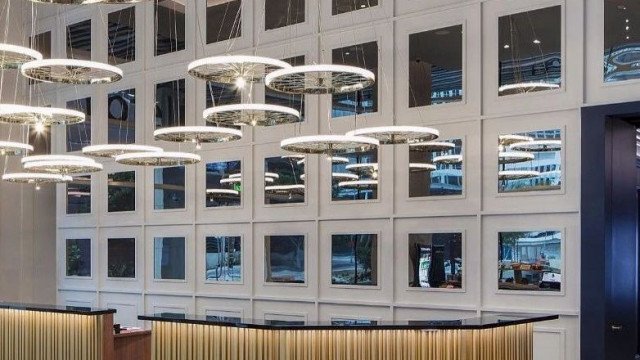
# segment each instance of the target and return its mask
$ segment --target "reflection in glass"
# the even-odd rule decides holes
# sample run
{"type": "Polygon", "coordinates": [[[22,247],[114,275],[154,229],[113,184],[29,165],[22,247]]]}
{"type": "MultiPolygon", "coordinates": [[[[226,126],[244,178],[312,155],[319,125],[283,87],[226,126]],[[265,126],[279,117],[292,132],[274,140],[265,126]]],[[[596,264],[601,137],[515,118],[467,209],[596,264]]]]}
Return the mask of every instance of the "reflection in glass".
{"type": "Polygon", "coordinates": [[[225,84],[208,81],[206,83],[206,107],[209,108],[220,105],[224,105],[237,104],[241,103],[242,97],[241,91],[233,84],[225,84]]]}
{"type": "Polygon", "coordinates": [[[377,325],[378,321],[374,320],[360,319],[350,319],[336,318],[332,318],[331,321],[331,325],[334,326],[354,326],[361,325],[365,326],[368,325],[377,325]]]}
{"type": "Polygon", "coordinates": [[[640,78],[640,41],[640,5],[637,1],[623,0],[615,1],[604,1],[604,82],[611,82],[631,80],[640,78]]]}
{"type": "Polygon", "coordinates": [[[135,278],[136,276],[135,270],[136,262],[136,242],[135,238],[107,238],[107,259],[108,265],[107,269],[109,278],[135,278]]]}
{"type": "Polygon", "coordinates": [[[278,204],[301,203],[305,202],[305,183],[303,174],[305,170],[305,159],[296,157],[282,157],[279,156],[275,157],[265,158],[264,167],[265,171],[264,176],[264,186],[265,196],[264,194],[265,204],[278,204]]]}
{"type": "Polygon", "coordinates": [[[155,84],[155,129],[166,127],[179,126],[185,126],[185,81],[183,78],[178,80],[155,84]]]}
{"type": "Polygon", "coordinates": [[[409,287],[428,288],[445,288],[449,289],[462,287],[463,274],[462,235],[461,233],[427,233],[423,234],[409,234],[409,287]]]}
{"type": "Polygon", "coordinates": [[[499,289],[508,290],[553,291],[561,291],[562,278],[561,233],[557,231],[543,231],[539,232],[499,232],[498,265],[498,281],[499,289]]]}
{"type": "Polygon", "coordinates": [[[113,65],[117,65],[133,61],[135,61],[135,41],[136,37],[135,28],[135,6],[108,13],[108,56],[109,64],[113,65]]]}
{"type": "Polygon", "coordinates": [[[302,235],[294,236],[265,236],[265,281],[279,283],[305,283],[305,237],[302,235]]]}
{"type": "Polygon", "coordinates": [[[240,316],[234,316],[214,315],[206,315],[206,319],[207,321],[216,322],[239,323],[243,320],[240,316]]]}
{"type": "Polygon", "coordinates": [[[91,239],[86,238],[82,239],[66,239],[66,276],[89,277],[91,276],[91,239]]]}
{"type": "Polygon", "coordinates": [[[177,209],[185,209],[185,166],[175,166],[173,167],[154,168],[154,209],[158,210],[177,209]]]}
{"type": "Polygon", "coordinates": [[[217,1],[207,1],[206,16],[206,36],[207,44],[214,43],[239,37],[241,36],[241,22],[242,18],[241,5],[241,0],[221,0],[217,1]]]}
{"type": "Polygon", "coordinates": [[[47,31],[35,35],[35,36],[29,38],[30,42],[30,47],[35,50],[41,53],[43,57],[43,59],[47,59],[51,58],[51,38],[52,34],[51,31],[47,31]]]}
{"type": "Polygon", "coordinates": [[[445,103],[458,102],[462,100],[462,74],[463,70],[462,65],[463,48],[462,33],[462,25],[457,25],[444,28],[417,33],[409,35],[409,107],[425,106],[445,103]]]}
{"type": "Polygon", "coordinates": [[[113,92],[108,95],[108,144],[130,144],[135,142],[135,89],[129,89],[113,92]]]}
{"type": "Polygon", "coordinates": [[[500,192],[540,191],[551,190],[557,190],[561,188],[562,180],[561,155],[561,149],[562,145],[560,129],[554,129],[522,133],[508,134],[527,137],[531,139],[531,144],[535,144],[539,142],[543,144],[547,143],[554,146],[531,147],[521,142],[505,145],[503,141],[498,140],[498,147],[500,152],[508,152],[519,151],[530,154],[535,157],[531,160],[525,160],[518,162],[505,163],[499,160],[498,169],[499,173],[520,172],[533,172],[531,176],[520,178],[512,178],[503,176],[499,176],[498,186],[500,192]]]}
{"type": "Polygon", "coordinates": [[[72,181],[66,184],[66,196],[67,200],[66,209],[66,214],[87,214],[91,212],[91,175],[82,175],[80,176],[74,176],[72,181]]]}
{"type": "Polygon", "coordinates": [[[108,184],[108,212],[116,212],[135,211],[135,171],[127,171],[123,172],[109,173],[107,182],[108,184]]]}
{"type": "MultiPolygon", "coordinates": [[[[292,108],[299,111],[301,116],[302,121],[304,121],[304,112],[305,108],[304,103],[304,95],[288,94],[273,90],[265,86],[265,103],[267,104],[278,105],[292,108]]],[[[283,61],[293,66],[300,66],[305,65],[305,55],[284,59],[283,61]]]]}
{"type": "Polygon", "coordinates": [[[561,86],[562,78],[561,59],[562,33],[561,6],[550,7],[503,16],[499,18],[499,77],[499,96],[557,89],[561,86]]]}
{"type": "Polygon", "coordinates": [[[373,286],[377,285],[377,280],[378,270],[377,263],[378,253],[377,240],[378,236],[375,234],[348,234],[344,235],[332,235],[331,260],[331,272],[332,284],[339,285],[356,285],[373,286]]]}
{"type": "MultiPolygon", "coordinates": [[[[337,94],[333,95],[332,102],[332,118],[360,114],[378,112],[378,81],[376,81],[373,85],[367,88],[353,93],[337,94]]],[[[376,41],[334,49],[332,52],[332,60],[333,64],[347,65],[360,67],[371,71],[375,74],[376,80],[378,80],[378,45],[376,41]]]]}
{"type": "Polygon", "coordinates": [[[80,151],[83,147],[91,145],[91,97],[66,102],[66,108],[79,111],[85,113],[85,121],[81,123],[66,126],[67,132],[67,139],[66,146],[67,152],[80,151]]]}
{"type": "Polygon", "coordinates": [[[185,279],[185,237],[154,237],[154,279],[183,280],[185,279]]]}
{"type": "Polygon", "coordinates": [[[68,59],[91,60],[91,20],[86,20],[74,24],[68,25],[66,29],[66,54],[68,59]]]}
{"type": "Polygon", "coordinates": [[[378,5],[378,0],[332,0],[332,15],[337,15],[358,10],[376,6],[378,5]]]}
{"type": "Polygon", "coordinates": [[[450,195],[461,195],[463,190],[463,174],[462,143],[462,139],[450,139],[443,142],[453,143],[454,147],[443,149],[435,149],[416,146],[410,146],[409,155],[409,197],[443,196],[450,195]],[[443,156],[449,155],[458,155],[462,160],[458,162],[442,162],[434,161],[443,156]],[[421,164],[434,164],[437,169],[430,171],[420,167],[421,164]]]}
{"type": "Polygon", "coordinates": [[[349,185],[343,183],[360,180],[379,180],[378,149],[372,151],[340,155],[341,156],[326,161],[332,161],[332,201],[359,200],[372,200],[378,198],[378,185],[373,184],[369,185],[349,185]]]}
{"type": "Polygon", "coordinates": [[[206,280],[225,282],[238,282],[242,281],[242,267],[241,238],[238,236],[212,236],[206,238],[206,280]]]}
{"type": "Polygon", "coordinates": [[[185,49],[185,3],[181,1],[167,0],[154,0],[154,15],[155,43],[154,42],[156,56],[167,54],[173,52],[180,51],[185,49]]]}
{"type": "Polygon", "coordinates": [[[305,22],[305,0],[265,0],[265,30],[270,30],[305,22]]]}
{"type": "Polygon", "coordinates": [[[241,161],[230,161],[207,163],[205,167],[206,173],[206,207],[216,207],[237,206],[241,205],[243,186],[242,172],[241,165],[241,161]]]}

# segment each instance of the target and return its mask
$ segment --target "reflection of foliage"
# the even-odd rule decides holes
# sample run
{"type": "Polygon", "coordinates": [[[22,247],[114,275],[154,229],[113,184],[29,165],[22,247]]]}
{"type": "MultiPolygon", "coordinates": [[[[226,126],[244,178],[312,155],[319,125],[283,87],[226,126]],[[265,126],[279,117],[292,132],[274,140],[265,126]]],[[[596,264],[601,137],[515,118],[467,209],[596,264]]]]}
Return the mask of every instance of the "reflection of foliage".
{"type": "Polygon", "coordinates": [[[85,254],[79,241],[88,241],[86,240],[67,240],[66,253],[66,272],[67,276],[90,276],[90,259],[85,259],[85,256],[90,256],[89,254],[85,254]]]}
{"type": "Polygon", "coordinates": [[[109,175],[108,198],[108,212],[131,211],[135,210],[135,171],[124,172],[114,173],[109,175]],[[111,185],[111,183],[122,183],[119,185],[111,185]]]}
{"type": "Polygon", "coordinates": [[[135,277],[135,263],[130,261],[119,261],[114,264],[110,264],[108,270],[108,277],[117,278],[131,278],[135,277]]]}

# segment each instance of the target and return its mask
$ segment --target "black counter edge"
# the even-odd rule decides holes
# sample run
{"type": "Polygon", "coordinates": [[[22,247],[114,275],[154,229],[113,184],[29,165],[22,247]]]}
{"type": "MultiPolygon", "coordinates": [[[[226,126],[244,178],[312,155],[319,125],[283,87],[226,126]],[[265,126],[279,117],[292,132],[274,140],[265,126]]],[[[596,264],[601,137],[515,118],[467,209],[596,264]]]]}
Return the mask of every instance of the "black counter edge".
{"type": "Polygon", "coordinates": [[[1,303],[0,301],[0,310],[4,309],[24,311],[57,313],[93,316],[103,315],[116,313],[116,309],[100,309],[66,306],[61,306],[37,304],[1,303]]]}

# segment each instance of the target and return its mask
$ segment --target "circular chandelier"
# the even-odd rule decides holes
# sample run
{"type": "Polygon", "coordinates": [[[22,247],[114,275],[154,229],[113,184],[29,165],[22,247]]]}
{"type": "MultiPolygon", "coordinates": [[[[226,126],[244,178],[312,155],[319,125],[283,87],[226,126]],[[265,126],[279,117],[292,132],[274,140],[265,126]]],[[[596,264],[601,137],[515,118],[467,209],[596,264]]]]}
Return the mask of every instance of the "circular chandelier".
{"type": "Polygon", "coordinates": [[[238,88],[242,88],[248,82],[255,82],[263,80],[266,74],[271,70],[276,69],[291,68],[291,65],[283,61],[265,57],[241,55],[233,55],[229,56],[217,56],[200,59],[192,62],[188,65],[188,73],[192,76],[201,79],[218,83],[231,84],[235,84],[238,88]]]}
{"type": "Polygon", "coordinates": [[[417,172],[432,171],[436,170],[436,166],[434,164],[428,163],[409,163],[409,168],[411,172],[417,172]]]}
{"type": "Polygon", "coordinates": [[[232,178],[239,178],[243,175],[240,173],[234,173],[236,174],[231,174],[227,177],[232,178]]]}
{"type": "Polygon", "coordinates": [[[540,172],[531,170],[501,170],[498,175],[499,180],[516,180],[534,178],[540,176],[540,172]]]}
{"type": "Polygon", "coordinates": [[[314,135],[310,136],[304,136],[285,139],[281,141],[280,146],[283,150],[297,153],[316,154],[342,154],[354,152],[365,152],[376,148],[379,144],[379,140],[368,137],[341,135],[314,135]]]}
{"type": "Polygon", "coordinates": [[[462,163],[463,159],[462,155],[439,155],[441,156],[436,156],[433,158],[433,162],[437,164],[457,164],[462,163]]]}
{"type": "Polygon", "coordinates": [[[268,74],[265,79],[265,85],[270,88],[277,91],[292,94],[336,94],[354,92],[368,87],[374,84],[375,80],[375,74],[368,70],[358,67],[343,65],[321,64],[319,65],[306,65],[287,68],[274,71],[268,74]]]}
{"type": "Polygon", "coordinates": [[[439,137],[439,131],[435,129],[427,127],[409,126],[383,126],[379,127],[373,127],[357,129],[346,133],[346,135],[353,136],[365,136],[377,139],[382,144],[419,143],[434,140],[439,137]]]}
{"type": "Polygon", "coordinates": [[[508,135],[500,135],[499,138],[499,144],[504,146],[508,146],[514,144],[514,143],[525,142],[529,142],[534,140],[532,137],[524,135],[510,134],[506,134],[508,135]]]}
{"type": "Polygon", "coordinates": [[[82,153],[85,155],[97,157],[114,157],[121,154],[139,152],[161,152],[164,150],[159,147],[143,145],[131,144],[104,144],[102,145],[97,145],[87,146],[82,149],[82,153]]]}
{"type": "Polygon", "coordinates": [[[375,186],[379,185],[378,184],[378,180],[355,180],[353,181],[343,181],[338,183],[339,188],[340,187],[361,188],[365,188],[375,186]]]}
{"type": "Polygon", "coordinates": [[[298,184],[294,184],[290,185],[277,185],[265,186],[265,191],[277,193],[281,193],[300,192],[300,191],[304,192],[305,186],[306,185],[298,184]]]}
{"type": "Polygon", "coordinates": [[[9,44],[4,43],[0,43],[0,69],[14,69],[19,67],[23,64],[32,61],[36,60],[40,60],[43,58],[41,53],[32,49],[25,47],[9,44]]]}
{"type": "Polygon", "coordinates": [[[41,125],[46,126],[63,124],[68,125],[81,123],[85,121],[85,114],[79,111],[61,108],[36,107],[16,104],[0,104],[0,123],[27,125],[41,125]]]}
{"type": "Polygon", "coordinates": [[[518,163],[523,162],[530,161],[535,159],[535,157],[532,153],[520,151],[509,151],[507,152],[499,152],[499,163],[504,164],[518,163]]]}
{"type": "Polygon", "coordinates": [[[217,143],[234,141],[242,138],[242,132],[239,130],[229,128],[208,126],[178,126],[176,127],[169,127],[158,129],[154,131],[154,139],[159,140],[177,142],[186,142],[195,143],[197,149],[200,149],[202,143],[217,143]]]}
{"type": "Polygon", "coordinates": [[[117,67],[110,65],[93,61],[69,59],[43,59],[29,62],[21,66],[21,73],[30,79],[47,82],[82,85],[85,84],[102,84],[116,82],[123,78],[123,71],[117,67]]]}
{"type": "Polygon", "coordinates": [[[219,182],[221,184],[227,184],[240,183],[242,182],[242,178],[238,177],[232,178],[231,177],[224,179],[220,179],[219,182]]]}
{"type": "Polygon", "coordinates": [[[331,162],[333,163],[331,164],[348,164],[349,162],[349,158],[340,156],[327,156],[327,160],[331,162]]]}
{"type": "Polygon", "coordinates": [[[451,142],[439,141],[429,141],[427,142],[420,142],[410,143],[409,146],[410,150],[419,151],[434,152],[438,152],[450,150],[455,148],[455,144],[451,142]]]}
{"type": "Polygon", "coordinates": [[[214,123],[220,125],[231,125],[238,126],[242,125],[259,126],[271,126],[301,122],[300,112],[294,109],[280,105],[243,103],[245,104],[238,104],[217,106],[210,108],[204,110],[203,115],[207,122],[214,123]]]}
{"type": "Polygon", "coordinates": [[[57,174],[82,174],[100,171],[103,169],[103,165],[88,157],[69,155],[36,155],[34,156],[28,156],[21,159],[22,164],[24,169],[30,171],[57,174]]]}
{"type": "Polygon", "coordinates": [[[359,176],[355,174],[351,173],[335,172],[333,172],[332,175],[332,179],[339,180],[358,180],[359,178],[359,176]]]}
{"type": "Polygon", "coordinates": [[[267,177],[275,179],[279,179],[280,178],[279,174],[271,172],[266,172],[265,171],[264,176],[267,177]]]}
{"type": "Polygon", "coordinates": [[[9,155],[7,156],[22,155],[34,150],[32,146],[28,144],[16,142],[6,141],[0,141],[0,156],[9,155]]]}
{"type": "Polygon", "coordinates": [[[378,163],[357,163],[353,164],[345,165],[345,169],[352,172],[359,174],[370,174],[376,172],[378,169],[378,163]]]}
{"type": "Polygon", "coordinates": [[[525,93],[535,91],[555,89],[561,88],[559,84],[542,82],[520,82],[522,83],[509,84],[503,85],[498,88],[499,95],[509,95],[521,93],[525,93]]]}
{"type": "Polygon", "coordinates": [[[237,196],[241,193],[239,191],[231,189],[206,189],[206,194],[211,195],[232,195],[237,196]]]}
{"type": "Polygon", "coordinates": [[[520,142],[514,143],[510,145],[510,149],[520,151],[529,151],[538,152],[553,151],[557,151],[561,150],[562,143],[561,140],[532,140],[534,141],[520,142]]]}
{"type": "Polygon", "coordinates": [[[115,156],[115,162],[126,165],[143,166],[157,166],[162,167],[194,164],[200,162],[201,158],[199,155],[185,152],[139,152],[133,153],[123,154],[115,156]]]}
{"type": "Polygon", "coordinates": [[[2,176],[3,181],[18,183],[35,184],[37,189],[39,189],[40,184],[51,183],[64,183],[73,181],[72,176],[59,174],[39,173],[7,173],[2,176]]]}

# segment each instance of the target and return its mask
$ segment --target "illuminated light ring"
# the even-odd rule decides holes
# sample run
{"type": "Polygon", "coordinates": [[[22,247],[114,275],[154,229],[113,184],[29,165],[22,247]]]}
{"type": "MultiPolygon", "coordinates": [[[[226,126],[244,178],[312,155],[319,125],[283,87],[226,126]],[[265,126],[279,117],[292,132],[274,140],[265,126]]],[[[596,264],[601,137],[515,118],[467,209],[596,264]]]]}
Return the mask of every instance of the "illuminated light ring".
{"type": "Polygon", "coordinates": [[[359,176],[355,174],[351,173],[345,173],[337,172],[333,172],[332,175],[332,179],[339,179],[354,180],[358,180],[359,178],[359,176]]]}
{"type": "Polygon", "coordinates": [[[48,154],[46,155],[36,155],[23,157],[21,160],[21,163],[24,164],[31,162],[48,161],[72,161],[81,162],[96,163],[93,159],[85,156],[71,155],[64,155],[48,154]]]}
{"type": "Polygon", "coordinates": [[[289,154],[287,155],[282,155],[281,158],[286,159],[294,159],[298,160],[301,159],[305,159],[306,157],[305,155],[297,154],[289,154]]]}
{"type": "Polygon", "coordinates": [[[411,126],[383,126],[379,127],[373,127],[357,129],[346,133],[349,136],[365,136],[374,138],[380,141],[380,144],[390,144],[417,143],[431,141],[437,139],[439,136],[439,131],[435,129],[427,127],[411,126]]]}
{"type": "Polygon", "coordinates": [[[543,90],[556,89],[561,88],[559,84],[540,82],[521,82],[523,83],[509,84],[503,85],[498,88],[498,92],[501,94],[505,93],[512,94],[525,93],[534,90],[538,89],[543,90]]]}
{"type": "Polygon", "coordinates": [[[462,163],[463,159],[462,155],[442,155],[440,156],[435,156],[433,159],[433,163],[438,164],[457,164],[462,163]]]}
{"type": "Polygon", "coordinates": [[[290,94],[337,94],[355,92],[367,88],[375,83],[376,77],[374,73],[368,70],[354,66],[327,64],[320,64],[318,65],[306,65],[293,67],[274,71],[268,74],[265,79],[265,85],[270,88],[277,91],[290,94]]]}
{"type": "Polygon", "coordinates": [[[538,177],[541,175],[539,171],[519,170],[504,170],[499,172],[498,176],[499,180],[513,180],[528,179],[538,177]]]}
{"type": "Polygon", "coordinates": [[[533,141],[513,143],[510,147],[511,150],[522,151],[543,152],[548,151],[557,151],[561,150],[562,146],[562,140],[534,140],[533,141]]]}
{"type": "Polygon", "coordinates": [[[429,141],[425,142],[417,142],[409,144],[409,149],[416,151],[437,152],[450,150],[456,147],[455,143],[443,141],[429,141]]]}
{"type": "Polygon", "coordinates": [[[162,167],[188,165],[197,163],[201,161],[201,157],[196,154],[181,152],[157,152],[155,153],[143,152],[135,153],[122,154],[115,157],[115,161],[121,164],[139,166],[158,166],[162,167]]]}
{"type": "Polygon", "coordinates": [[[206,189],[206,194],[211,195],[234,195],[238,196],[240,193],[239,191],[231,189],[206,189]]]}
{"type": "Polygon", "coordinates": [[[237,173],[235,174],[231,174],[227,177],[230,178],[239,178],[243,175],[241,173],[237,173]]]}
{"type": "Polygon", "coordinates": [[[350,187],[354,188],[365,187],[377,186],[378,184],[378,180],[356,180],[354,181],[347,181],[339,182],[338,185],[340,187],[350,187]]]}
{"type": "Polygon", "coordinates": [[[4,43],[0,43],[0,69],[15,69],[19,68],[23,64],[32,61],[37,60],[41,60],[43,57],[41,53],[35,50],[25,47],[4,43]]]}
{"type": "Polygon", "coordinates": [[[377,171],[379,167],[378,163],[357,163],[353,164],[345,165],[345,169],[352,172],[360,174],[368,174],[377,171]]]}
{"type": "Polygon", "coordinates": [[[85,121],[85,114],[76,110],[60,108],[38,107],[14,104],[0,104],[0,123],[25,125],[30,126],[40,124],[45,126],[58,125],[69,125],[81,123],[85,121]]]}
{"type": "Polygon", "coordinates": [[[332,162],[332,164],[348,164],[350,160],[348,159],[350,158],[339,156],[327,156],[327,160],[332,162]]]}
{"type": "Polygon", "coordinates": [[[23,155],[29,152],[34,150],[32,145],[17,142],[5,141],[0,141],[0,156],[5,156],[3,155],[10,156],[23,155]]]}
{"type": "Polygon", "coordinates": [[[291,185],[279,185],[265,186],[265,191],[273,192],[278,193],[285,193],[302,190],[303,192],[305,189],[305,185],[299,184],[295,184],[291,185]]]}
{"type": "Polygon", "coordinates": [[[274,178],[274,179],[278,179],[280,178],[279,174],[271,172],[265,172],[265,177],[274,178]]]}
{"type": "Polygon", "coordinates": [[[190,142],[198,145],[202,143],[221,143],[239,140],[242,138],[242,132],[239,130],[223,127],[203,126],[178,126],[176,127],[169,127],[158,129],[154,131],[154,138],[158,140],[176,142],[190,142]]]}
{"type": "Polygon", "coordinates": [[[241,178],[235,177],[237,178],[232,178],[220,179],[219,183],[222,184],[227,184],[240,183],[242,182],[242,178],[241,178]]]}
{"type": "Polygon", "coordinates": [[[302,165],[305,164],[306,160],[307,159],[303,159],[296,161],[297,166],[298,165],[302,165]]]}
{"type": "Polygon", "coordinates": [[[431,171],[435,171],[437,169],[436,165],[429,163],[410,163],[409,166],[410,171],[415,172],[431,171]]]}
{"type": "Polygon", "coordinates": [[[535,155],[529,152],[517,151],[509,151],[505,152],[499,152],[498,157],[500,164],[509,164],[530,161],[535,159],[535,155]]]}
{"type": "Polygon", "coordinates": [[[266,57],[242,55],[231,55],[229,56],[216,56],[196,60],[190,63],[187,68],[188,74],[196,78],[218,83],[233,84],[240,78],[248,82],[255,82],[262,81],[270,68],[282,69],[287,68],[291,68],[291,65],[283,61],[266,57]]]}
{"type": "Polygon", "coordinates": [[[377,148],[379,141],[370,137],[339,135],[314,135],[310,136],[305,136],[283,139],[280,144],[281,149],[295,153],[316,154],[342,154],[356,152],[365,152],[377,148]]]}
{"type": "Polygon", "coordinates": [[[292,108],[278,105],[251,103],[246,103],[242,104],[237,104],[216,106],[203,110],[203,117],[207,122],[226,126],[272,126],[296,123],[301,122],[300,112],[292,108]]]}
{"type": "Polygon", "coordinates": [[[42,60],[37,60],[26,63],[20,69],[22,74],[31,79],[45,82],[82,85],[112,83],[121,80],[123,76],[122,70],[117,67],[107,64],[92,61],[71,59],[46,59],[42,60]]]}
{"type": "Polygon", "coordinates": [[[275,181],[275,179],[270,177],[265,177],[265,183],[274,183],[275,181]]]}
{"type": "Polygon", "coordinates": [[[83,174],[95,172],[103,170],[103,165],[92,160],[90,161],[58,160],[45,160],[43,161],[32,161],[23,163],[23,168],[28,171],[58,174],[83,174]]]}
{"type": "Polygon", "coordinates": [[[3,181],[18,183],[38,184],[49,183],[63,183],[70,182],[73,180],[71,176],[67,175],[58,174],[42,173],[7,173],[2,176],[3,181]]]}
{"type": "Polygon", "coordinates": [[[164,150],[159,147],[143,145],[131,144],[104,144],[100,145],[96,145],[88,146],[82,148],[82,154],[95,157],[101,157],[112,158],[118,155],[127,153],[140,152],[161,152],[164,150]]]}
{"type": "Polygon", "coordinates": [[[514,143],[525,142],[533,141],[534,140],[532,137],[523,135],[512,134],[509,134],[505,135],[500,135],[499,138],[499,144],[504,146],[508,146],[514,144],[514,143]]]}

